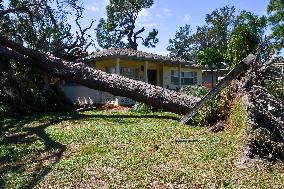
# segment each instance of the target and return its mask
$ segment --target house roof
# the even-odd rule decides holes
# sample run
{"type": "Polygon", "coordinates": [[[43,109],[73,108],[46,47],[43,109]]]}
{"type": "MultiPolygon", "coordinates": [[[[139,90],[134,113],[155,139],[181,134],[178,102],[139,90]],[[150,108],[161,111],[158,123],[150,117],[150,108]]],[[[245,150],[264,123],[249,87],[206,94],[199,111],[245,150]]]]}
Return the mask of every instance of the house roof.
{"type": "MultiPolygon", "coordinates": [[[[219,71],[229,71],[230,70],[228,66],[225,62],[221,62],[220,66],[219,71]]],[[[206,72],[211,72],[212,71],[210,67],[211,66],[205,66],[203,70],[201,71],[206,72]]],[[[217,72],[217,70],[216,65],[213,65],[213,72],[217,72]]]]}
{"type": "Polygon", "coordinates": [[[87,57],[83,60],[92,61],[94,61],[110,59],[116,58],[127,59],[156,62],[171,63],[175,63],[190,67],[194,67],[198,68],[199,66],[193,62],[191,61],[185,61],[180,59],[174,58],[167,56],[160,55],[152,53],[145,52],[136,50],[119,48],[114,48],[110,49],[92,53],[87,57]]]}

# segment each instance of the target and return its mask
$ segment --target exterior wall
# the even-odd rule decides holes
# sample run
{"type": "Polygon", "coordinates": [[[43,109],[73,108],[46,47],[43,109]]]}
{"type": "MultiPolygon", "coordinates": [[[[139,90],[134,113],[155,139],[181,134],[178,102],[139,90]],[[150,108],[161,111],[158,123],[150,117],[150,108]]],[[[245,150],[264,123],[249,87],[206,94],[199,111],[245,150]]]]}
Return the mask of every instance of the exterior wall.
{"type": "MultiPolygon", "coordinates": [[[[97,91],[80,85],[75,84],[69,85],[71,84],[62,84],[61,87],[65,93],[67,97],[71,99],[72,101],[81,105],[88,104],[102,104],[131,105],[135,104],[135,101],[124,97],[118,97],[106,92],[97,91]]],[[[179,70],[178,65],[167,65],[160,63],[148,62],[147,70],[157,70],[157,84],[163,87],[176,90],[179,86],[171,84],[171,70],[179,70]]],[[[129,60],[125,60],[121,59],[119,63],[119,68],[129,68],[138,69],[138,76],[136,79],[143,81],[145,81],[145,61],[129,60]]],[[[99,61],[92,63],[88,63],[89,66],[93,67],[102,71],[108,72],[113,74],[116,73],[116,59],[107,60],[99,61]]],[[[182,67],[182,71],[191,72],[197,72],[197,86],[202,84],[202,69],[194,69],[182,67]]]]}
{"type": "MultiPolygon", "coordinates": [[[[166,88],[172,89],[174,90],[178,90],[179,88],[179,86],[171,83],[171,70],[177,71],[179,70],[178,66],[170,66],[164,65],[163,70],[163,87],[166,88]]],[[[197,69],[182,67],[181,70],[183,72],[197,72],[197,85],[202,85],[202,71],[201,69],[197,69]]],[[[182,85],[182,87],[188,86],[186,85],[182,85]]]]}
{"type": "Polygon", "coordinates": [[[66,85],[68,86],[61,86],[62,90],[64,91],[68,98],[72,100],[74,103],[78,103],[80,105],[91,104],[115,104],[116,102],[116,97],[106,92],[99,91],[88,88],[84,86],[78,85],[70,86],[66,85]]]}

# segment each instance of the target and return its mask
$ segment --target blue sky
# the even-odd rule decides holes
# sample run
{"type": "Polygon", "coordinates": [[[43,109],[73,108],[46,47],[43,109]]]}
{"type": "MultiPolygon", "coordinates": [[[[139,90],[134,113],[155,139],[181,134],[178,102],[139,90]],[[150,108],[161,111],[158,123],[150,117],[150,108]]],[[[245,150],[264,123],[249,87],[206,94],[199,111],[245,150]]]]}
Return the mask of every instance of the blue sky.
{"type": "MultiPolygon", "coordinates": [[[[145,26],[148,32],[153,28],[157,28],[159,32],[158,36],[159,42],[155,48],[146,48],[141,45],[138,46],[138,49],[143,51],[152,52],[165,55],[167,54],[166,48],[169,43],[169,39],[174,37],[175,34],[179,27],[189,23],[194,30],[198,26],[205,24],[205,15],[212,12],[214,10],[222,7],[227,5],[236,7],[237,11],[243,10],[247,10],[252,12],[258,15],[266,14],[266,8],[268,4],[269,0],[154,0],[154,6],[148,9],[143,10],[140,14],[138,19],[137,26],[145,26]]],[[[90,22],[92,19],[99,20],[99,18],[106,16],[105,12],[105,8],[108,3],[108,0],[84,0],[83,3],[86,9],[82,23],[84,25],[90,22]]],[[[95,39],[95,35],[93,32],[92,34],[95,39]]]]}

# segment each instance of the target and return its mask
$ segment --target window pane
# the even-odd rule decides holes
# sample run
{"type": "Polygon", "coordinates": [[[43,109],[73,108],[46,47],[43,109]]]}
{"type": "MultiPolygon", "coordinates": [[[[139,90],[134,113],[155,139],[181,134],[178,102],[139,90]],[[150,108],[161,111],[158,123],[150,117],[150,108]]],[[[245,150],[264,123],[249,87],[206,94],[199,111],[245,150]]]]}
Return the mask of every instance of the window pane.
{"type": "Polygon", "coordinates": [[[171,84],[178,85],[178,81],[179,81],[178,77],[171,76],[171,84]]]}
{"type": "Polygon", "coordinates": [[[183,72],[183,77],[193,77],[193,72],[183,72]]]}
{"type": "Polygon", "coordinates": [[[178,77],[179,73],[179,72],[175,70],[171,70],[171,76],[173,76],[178,77]]]}
{"type": "Polygon", "coordinates": [[[120,68],[120,75],[133,79],[138,79],[139,77],[139,69],[137,68],[120,68]]]}
{"type": "Polygon", "coordinates": [[[182,85],[193,85],[194,84],[193,79],[194,78],[183,78],[182,81],[182,85]]]}

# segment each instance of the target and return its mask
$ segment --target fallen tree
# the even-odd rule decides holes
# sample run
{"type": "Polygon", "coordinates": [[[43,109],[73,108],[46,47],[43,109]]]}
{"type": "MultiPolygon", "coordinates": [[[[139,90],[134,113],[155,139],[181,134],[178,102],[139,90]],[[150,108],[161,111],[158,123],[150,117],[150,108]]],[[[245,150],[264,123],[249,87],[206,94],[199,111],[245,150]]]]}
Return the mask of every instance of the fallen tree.
{"type": "MultiPolygon", "coordinates": [[[[89,67],[82,62],[78,61],[71,62],[34,50],[26,48],[8,39],[4,36],[0,36],[0,55],[19,61],[24,64],[36,67],[46,72],[50,75],[73,81],[93,89],[109,92],[115,95],[127,97],[170,112],[181,114],[185,114],[189,112],[189,114],[183,122],[185,122],[193,115],[205,105],[207,101],[216,95],[222,88],[233,80],[235,80],[234,85],[230,87],[235,88],[235,92],[243,96],[243,100],[248,116],[248,124],[252,129],[254,133],[249,145],[248,156],[251,154],[256,154],[262,157],[277,158],[284,158],[284,106],[283,102],[275,98],[263,85],[264,81],[271,78],[273,74],[278,73],[277,68],[273,67],[270,62],[263,64],[255,62],[250,66],[244,66],[242,62],[218,86],[205,96],[202,100],[196,97],[187,95],[174,91],[165,89],[161,87],[152,85],[139,81],[129,79],[118,75],[106,73],[89,67]],[[239,77],[244,72],[243,77],[239,77]]],[[[251,63],[255,58],[248,57],[251,63]]]]}
{"type": "Polygon", "coordinates": [[[148,84],[144,82],[133,80],[119,75],[109,74],[89,67],[81,61],[72,62],[61,59],[48,54],[42,53],[36,50],[26,48],[8,39],[4,36],[0,36],[0,55],[3,56],[20,61],[28,65],[34,66],[48,73],[49,75],[75,82],[93,89],[108,92],[114,95],[130,98],[136,101],[142,102],[154,107],[167,111],[180,114],[184,114],[190,110],[200,99],[196,97],[190,96],[171,90],[166,89],[158,86],[148,84]]]}

